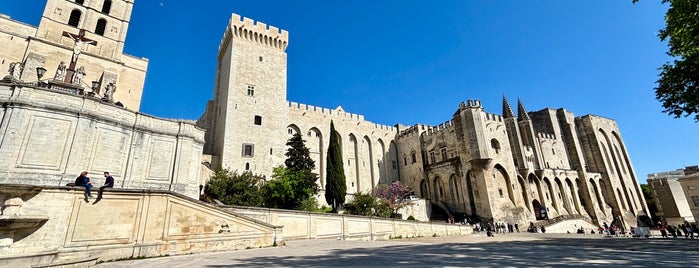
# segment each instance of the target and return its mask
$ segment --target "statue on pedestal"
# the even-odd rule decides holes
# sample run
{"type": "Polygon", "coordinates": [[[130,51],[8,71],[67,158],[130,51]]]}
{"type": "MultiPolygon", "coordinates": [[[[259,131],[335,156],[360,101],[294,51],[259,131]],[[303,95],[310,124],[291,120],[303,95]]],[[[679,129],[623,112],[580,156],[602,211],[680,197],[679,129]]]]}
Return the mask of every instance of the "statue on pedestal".
{"type": "Polygon", "coordinates": [[[13,62],[15,63],[10,63],[9,67],[8,74],[5,78],[5,79],[9,79],[19,81],[21,76],[22,70],[23,65],[19,62],[13,62]]]}
{"type": "Polygon", "coordinates": [[[86,75],[85,69],[84,66],[80,66],[75,72],[72,79],[71,83],[73,84],[82,85],[82,81],[85,74],[86,75]]]}
{"type": "Polygon", "coordinates": [[[64,80],[67,72],[67,67],[65,63],[66,62],[61,61],[57,68],[54,79],[62,81],[64,80]]]}
{"type": "Polygon", "coordinates": [[[102,100],[108,102],[113,102],[113,94],[115,93],[116,89],[116,87],[115,82],[108,82],[110,83],[106,86],[105,87],[105,91],[102,100]]]}

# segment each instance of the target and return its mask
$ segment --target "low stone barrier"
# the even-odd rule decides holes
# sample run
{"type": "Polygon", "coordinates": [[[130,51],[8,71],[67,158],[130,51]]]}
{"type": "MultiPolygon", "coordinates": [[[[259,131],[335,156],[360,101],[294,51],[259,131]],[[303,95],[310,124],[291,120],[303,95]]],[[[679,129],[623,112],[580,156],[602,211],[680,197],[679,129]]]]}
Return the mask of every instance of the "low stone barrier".
{"type": "Polygon", "coordinates": [[[473,230],[471,226],[465,225],[411,221],[396,219],[369,217],[352,215],[321,213],[302,211],[249,207],[226,206],[222,208],[234,213],[246,216],[273,225],[283,226],[284,240],[313,239],[322,239],[363,240],[384,240],[396,237],[407,238],[411,237],[446,236],[472,234],[473,230]]]}

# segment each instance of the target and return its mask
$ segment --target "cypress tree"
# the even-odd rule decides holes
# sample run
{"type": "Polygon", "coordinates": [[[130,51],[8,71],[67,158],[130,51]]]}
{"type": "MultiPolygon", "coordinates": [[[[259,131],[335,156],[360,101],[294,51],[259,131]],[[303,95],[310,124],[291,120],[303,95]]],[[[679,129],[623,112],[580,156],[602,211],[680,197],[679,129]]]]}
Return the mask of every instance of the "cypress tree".
{"type": "Polygon", "coordinates": [[[338,207],[345,202],[346,191],[347,191],[345,175],[343,165],[342,152],[339,143],[339,136],[335,129],[333,121],[331,119],[330,130],[330,137],[329,146],[327,154],[327,163],[326,190],[325,194],[326,202],[332,206],[332,210],[336,212],[338,207]]]}

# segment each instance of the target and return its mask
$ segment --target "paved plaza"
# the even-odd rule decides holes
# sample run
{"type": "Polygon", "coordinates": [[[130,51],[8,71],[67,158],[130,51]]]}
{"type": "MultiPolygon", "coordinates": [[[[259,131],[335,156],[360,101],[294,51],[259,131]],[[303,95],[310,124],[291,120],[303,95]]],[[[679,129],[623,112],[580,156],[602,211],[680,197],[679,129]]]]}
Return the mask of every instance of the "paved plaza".
{"type": "Polygon", "coordinates": [[[697,247],[699,240],[650,238],[605,238],[598,235],[563,234],[540,234],[516,233],[487,237],[480,235],[408,239],[396,239],[388,241],[360,241],[312,240],[288,241],[286,246],[278,247],[144,259],[103,263],[96,266],[101,268],[112,267],[150,267],[154,268],[199,267],[363,267],[546,267],[699,267],[699,259],[697,247]]]}

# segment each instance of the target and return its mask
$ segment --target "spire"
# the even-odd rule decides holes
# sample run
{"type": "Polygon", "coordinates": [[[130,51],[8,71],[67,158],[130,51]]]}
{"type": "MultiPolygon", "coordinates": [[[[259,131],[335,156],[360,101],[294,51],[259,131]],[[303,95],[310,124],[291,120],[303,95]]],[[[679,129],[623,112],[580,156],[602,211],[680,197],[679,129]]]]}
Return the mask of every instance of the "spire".
{"type": "Polygon", "coordinates": [[[514,113],[504,94],[503,95],[503,111],[502,116],[505,118],[515,118],[514,113]]]}
{"type": "Polygon", "coordinates": [[[528,114],[522,103],[520,99],[518,97],[518,120],[531,120],[531,119],[528,114]]]}

